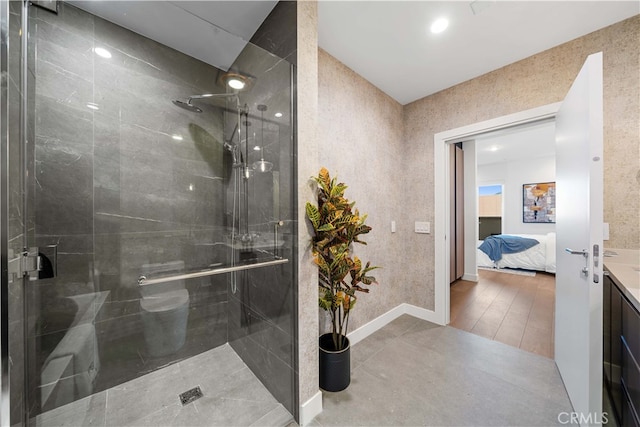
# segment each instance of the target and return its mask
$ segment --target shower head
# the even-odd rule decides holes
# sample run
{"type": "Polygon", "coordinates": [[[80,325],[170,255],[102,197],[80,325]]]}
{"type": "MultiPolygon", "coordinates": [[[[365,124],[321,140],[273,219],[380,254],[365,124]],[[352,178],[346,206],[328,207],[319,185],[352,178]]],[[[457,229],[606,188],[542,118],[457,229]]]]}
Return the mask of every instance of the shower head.
{"type": "Polygon", "coordinates": [[[174,105],[178,106],[189,111],[198,113],[202,113],[204,111],[198,107],[191,104],[191,98],[189,98],[188,102],[185,102],[177,100],[172,101],[174,105]]]}
{"type": "Polygon", "coordinates": [[[233,93],[222,93],[216,94],[206,93],[208,94],[197,95],[193,95],[188,97],[186,102],[181,101],[177,100],[172,101],[174,105],[178,106],[189,111],[198,113],[202,113],[204,111],[202,109],[192,104],[192,100],[197,100],[211,98],[225,98],[236,97],[236,105],[238,109],[240,109],[239,102],[239,98],[237,94],[233,93]]]}

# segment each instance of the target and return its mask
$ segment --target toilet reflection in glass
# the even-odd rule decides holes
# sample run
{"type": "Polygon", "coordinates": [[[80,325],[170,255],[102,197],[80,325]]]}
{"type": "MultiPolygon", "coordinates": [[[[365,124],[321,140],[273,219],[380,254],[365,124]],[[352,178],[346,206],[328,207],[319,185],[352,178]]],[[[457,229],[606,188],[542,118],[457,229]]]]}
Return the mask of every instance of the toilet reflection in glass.
{"type": "MultiPolygon", "coordinates": [[[[185,286],[185,280],[176,280],[162,283],[140,284],[139,288],[141,297],[140,302],[141,315],[146,346],[149,356],[156,357],[170,355],[181,349],[185,342],[189,307],[189,293],[185,286]]],[[[150,264],[143,264],[141,274],[149,278],[156,276],[169,276],[184,273],[184,261],[173,261],[168,263],[150,264]]]]}

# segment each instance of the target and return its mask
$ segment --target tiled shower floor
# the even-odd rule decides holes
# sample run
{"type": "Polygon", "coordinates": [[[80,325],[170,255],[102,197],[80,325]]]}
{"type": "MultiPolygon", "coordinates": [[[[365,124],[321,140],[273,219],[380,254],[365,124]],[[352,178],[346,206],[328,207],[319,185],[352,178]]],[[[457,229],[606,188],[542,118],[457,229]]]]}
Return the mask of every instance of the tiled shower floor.
{"type": "Polygon", "coordinates": [[[201,354],[101,392],[37,416],[35,425],[40,426],[209,426],[284,426],[293,420],[291,414],[276,400],[237,355],[230,345],[226,344],[201,354]],[[184,406],[180,403],[179,394],[199,385],[204,396],[184,406]]]}

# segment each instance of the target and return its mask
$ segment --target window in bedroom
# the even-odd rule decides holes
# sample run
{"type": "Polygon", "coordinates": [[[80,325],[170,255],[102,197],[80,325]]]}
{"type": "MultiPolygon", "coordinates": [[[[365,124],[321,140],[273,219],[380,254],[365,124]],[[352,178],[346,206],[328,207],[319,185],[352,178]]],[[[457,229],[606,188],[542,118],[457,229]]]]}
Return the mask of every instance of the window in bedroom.
{"type": "Polygon", "coordinates": [[[478,221],[479,227],[479,239],[483,240],[488,236],[502,233],[502,199],[503,189],[501,184],[495,185],[484,185],[478,187],[478,207],[479,217],[478,221]]]}

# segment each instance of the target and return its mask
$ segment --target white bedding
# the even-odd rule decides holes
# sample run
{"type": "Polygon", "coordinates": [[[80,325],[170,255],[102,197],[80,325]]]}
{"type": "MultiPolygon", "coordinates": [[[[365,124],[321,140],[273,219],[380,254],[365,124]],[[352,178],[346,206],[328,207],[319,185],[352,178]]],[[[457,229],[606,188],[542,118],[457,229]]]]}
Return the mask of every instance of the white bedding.
{"type": "MultiPolygon", "coordinates": [[[[502,259],[495,263],[481,250],[477,248],[477,264],[479,267],[504,268],[514,268],[543,271],[551,273],[556,273],[556,242],[555,233],[548,233],[544,235],[511,234],[514,236],[536,239],[540,243],[522,252],[510,254],[503,254],[502,259]]],[[[479,241],[477,247],[483,242],[479,241]]]]}

